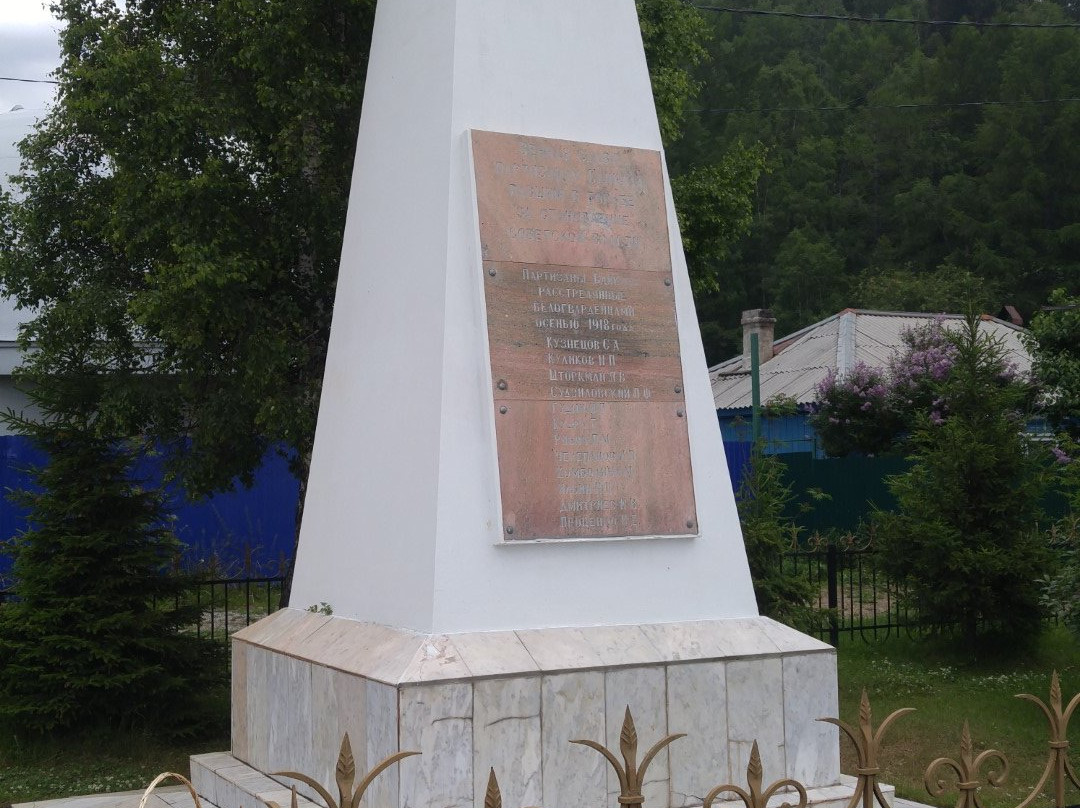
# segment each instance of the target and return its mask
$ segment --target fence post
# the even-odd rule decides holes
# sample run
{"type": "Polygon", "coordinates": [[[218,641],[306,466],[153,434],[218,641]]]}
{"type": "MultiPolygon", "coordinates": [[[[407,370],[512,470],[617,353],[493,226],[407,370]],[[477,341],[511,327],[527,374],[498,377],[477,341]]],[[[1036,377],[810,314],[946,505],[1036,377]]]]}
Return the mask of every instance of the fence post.
{"type": "Polygon", "coordinates": [[[839,637],[839,624],[837,611],[838,607],[838,551],[835,543],[830,541],[827,547],[827,592],[829,615],[829,641],[834,647],[838,645],[839,637]]]}

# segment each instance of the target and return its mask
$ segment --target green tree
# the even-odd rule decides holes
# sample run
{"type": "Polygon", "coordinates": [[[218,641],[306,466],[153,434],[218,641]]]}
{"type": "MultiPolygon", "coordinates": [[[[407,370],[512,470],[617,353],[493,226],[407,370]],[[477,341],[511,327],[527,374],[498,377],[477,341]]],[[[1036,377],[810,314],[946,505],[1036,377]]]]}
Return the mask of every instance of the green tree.
{"type": "Polygon", "coordinates": [[[651,81],[662,136],[666,144],[674,142],[681,136],[689,105],[697,95],[700,86],[690,71],[708,55],[704,45],[709,33],[707,23],[693,7],[678,0],[636,0],[640,29],[649,64],[651,81]]]}
{"type": "Polygon", "coordinates": [[[696,167],[672,180],[673,192],[679,217],[681,234],[695,292],[719,292],[722,288],[723,271],[734,245],[748,230],[752,221],[752,196],[756,182],[764,168],[765,152],[761,146],[747,147],[737,141],[718,163],[696,167]]]}
{"type": "Polygon", "coordinates": [[[905,583],[922,620],[931,625],[958,624],[965,642],[973,643],[988,631],[1019,645],[1037,634],[1042,613],[1036,580],[1044,573],[1048,548],[1037,527],[1046,480],[1046,462],[1024,436],[1024,409],[1031,391],[1008,369],[1000,345],[978,329],[978,319],[971,317],[963,330],[947,335],[954,349],[950,373],[932,386],[939,404],[936,411],[920,414],[906,443],[912,470],[889,481],[899,506],[896,512],[875,515],[885,569],[905,583]]]}
{"type": "Polygon", "coordinates": [[[1080,437],[1080,296],[1069,296],[1064,289],[1059,289],[1050,297],[1051,307],[1037,315],[1031,323],[1031,346],[1034,356],[1034,373],[1044,387],[1045,406],[1055,422],[1069,426],[1074,436],[1080,437]]]}
{"type": "Polygon", "coordinates": [[[1062,428],[1053,451],[1057,461],[1055,465],[1057,489],[1065,499],[1066,511],[1053,527],[1053,548],[1057,553],[1054,571],[1044,581],[1044,604],[1076,633],[1080,633],[1080,298],[1068,295],[1062,288],[1051,296],[1051,305],[1032,320],[1030,346],[1034,356],[1034,371],[1042,386],[1043,400],[1052,421],[1062,428]]]}
{"type": "Polygon", "coordinates": [[[765,150],[751,138],[747,147],[741,139],[731,143],[722,151],[706,154],[695,153],[689,161],[680,164],[677,145],[683,139],[690,112],[690,105],[698,96],[702,84],[691,73],[709,55],[705,47],[712,30],[699,11],[681,0],[637,0],[638,14],[662,136],[669,153],[672,183],[684,249],[694,290],[698,294],[718,293],[729,286],[720,280],[734,245],[749,230],[752,219],[752,198],[757,181],[765,167],[765,150]]]}
{"type": "Polygon", "coordinates": [[[0,253],[0,276],[7,291],[36,313],[24,335],[40,347],[27,359],[44,385],[83,330],[69,327],[87,321],[110,375],[91,405],[113,434],[146,434],[187,444],[169,460],[193,495],[233,486],[236,476],[247,479],[270,446],[282,443],[294,448],[297,474],[303,479],[313,434],[374,5],[373,0],[180,2],[126,3],[61,0],[53,7],[64,22],[58,103],[21,147],[25,170],[15,181],[19,197],[0,202],[4,249],[0,253]]]}
{"type": "MultiPolygon", "coordinates": [[[[34,398],[45,414],[39,422],[15,421],[15,426],[47,453],[49,462],[36,472],[37,489],[21,493],[20,501],[28,507],[31,527],[13,540],[15,598],[0,610],[0,723],[18,734],[47,734],[55,731],[148,728],[168,736],[203,729],[211,714],[207,696],[220,689],[221,649],[184,631],[201,620],[201,610],[183,606],[186,580],[169,573],[180,548],[170,530],[161,495],[132,477],[139,447],[102,435],[98,426],[38,391],[34,398]]],[[[64,389],[70,392],[75,380],[66,379],[64,389]]]]}
{"type": "MultiPolygon", "coordinates": [[[[687,118],[685,137],[670,150],[679,168],[715,158],[736,142],[760,142],[768,152],[766,170],[757,184],[750,233],[732,246],[719,290],[699,289],[698,303],[711,360],[725,359],[739,350],[738,312],[753,305],[773,309],[780,334],[849,306],[963,311],[968,297],[990,312],[1007,302],[1030,315],[1054,287],[1066,285],[1076,274],[1080,158],[1066,134],[1076,129],[1080,105],[1068,101],[1080,93],[1080,38],[1069,30],[869,25],[712,11],[709,57],[696,68],[702,88],[697,111],[687,118]]],[[[936,9],[994,22],[1057,23],[1075,17],[1075,4],[989,1],[936,9]]],[[[754,10],[881,14],[872,4],[753,1],[754,10]]],[[[893,9],[895,16],[926,19],[935,13],[931,3],[915,0],[893,9]]]]}
{"type": "Polygon", "coordinates": [[[997,298],[991,283],[969,271],[947,264],[929,271],[910,265],[891,269],[869,268],[862,273],[854,293],[853,303],[860,308],[884,310],[938,313],[992,309],[997,298]]]}

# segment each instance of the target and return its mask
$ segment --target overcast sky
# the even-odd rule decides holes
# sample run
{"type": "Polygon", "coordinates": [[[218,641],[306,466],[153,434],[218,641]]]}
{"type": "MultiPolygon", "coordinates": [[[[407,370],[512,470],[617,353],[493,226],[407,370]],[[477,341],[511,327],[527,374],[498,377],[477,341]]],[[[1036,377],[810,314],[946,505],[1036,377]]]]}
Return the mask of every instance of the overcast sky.
{"type": "MultiPolygon", "coordinates": [[[[49,79],[49,73],[57,67],[59,60],[58,25],[46,7],[46,0],[0,0],[0,77],[22,79],[49,79]]],[[[39,84],[0,80],[0,112],[6,112],[16,105],[22,105],[29,109],[43,109],[54,97],[54,86],[50,84],[39,84]]]]}

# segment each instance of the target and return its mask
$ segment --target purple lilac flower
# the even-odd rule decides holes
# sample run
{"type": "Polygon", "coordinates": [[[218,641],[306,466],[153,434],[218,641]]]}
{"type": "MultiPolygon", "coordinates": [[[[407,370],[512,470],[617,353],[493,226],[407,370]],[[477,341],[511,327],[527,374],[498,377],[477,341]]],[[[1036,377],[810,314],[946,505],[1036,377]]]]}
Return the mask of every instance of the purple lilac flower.
{"type": "Polygon", "coordinates": [[[834,370],[830,369],[822,380],[817,385],[818,398],[825,398],[831,393],[837,382],[837,376],[834,370]]]}

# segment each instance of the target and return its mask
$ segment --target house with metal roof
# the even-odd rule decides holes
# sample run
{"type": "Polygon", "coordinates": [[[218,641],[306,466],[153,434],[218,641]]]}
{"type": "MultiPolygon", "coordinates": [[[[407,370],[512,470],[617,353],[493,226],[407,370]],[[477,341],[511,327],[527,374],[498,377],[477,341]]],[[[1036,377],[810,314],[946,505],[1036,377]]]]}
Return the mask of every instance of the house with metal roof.
{"type": "MultiPolygon", "coordinates": [[[[884,367],[903,347],[904,333],[938,320],[947,328],[957,328],[965,321],[964,315],[877,311],[848,309],[779,339],[774,338],[773,329],[775,322],[767,310],[755,309],[743,313],[744,353],[709,368],[713,396],[725,442],[744,443],[750,440],[751,398],[751,334],[759,336],[760,400],[763,405],[782,400],[796,405],[796,413],[768,419],[763,432],[771,453],[818,452],[817,442],[807,417],[817,397],[818,385],[832,372],[842,377],[860,363],[872,367],[884,367]]],[[[1019,372],[1029,372],[1033,360],[1023,341],[1024,329],[1008,321],[983,314],[978,327],[1000,343],[1019,372]]]]}

